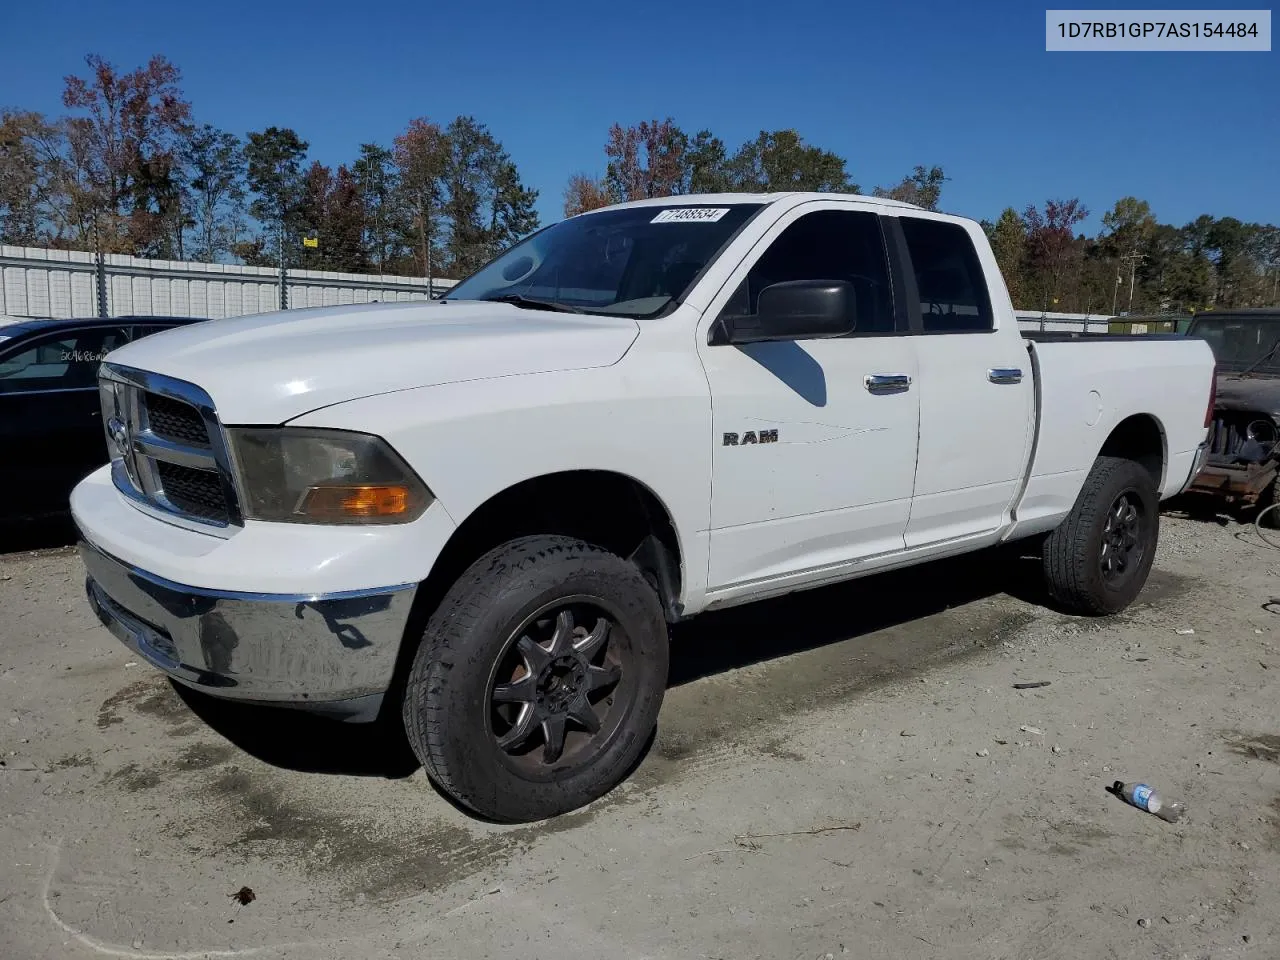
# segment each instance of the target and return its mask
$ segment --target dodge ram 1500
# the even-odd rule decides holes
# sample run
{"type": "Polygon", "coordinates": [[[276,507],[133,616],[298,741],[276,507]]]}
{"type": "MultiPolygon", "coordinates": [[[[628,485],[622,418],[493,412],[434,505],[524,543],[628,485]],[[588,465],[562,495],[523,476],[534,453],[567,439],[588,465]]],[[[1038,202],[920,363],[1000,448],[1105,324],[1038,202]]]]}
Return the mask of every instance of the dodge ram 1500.
{"type": "Polygon", "coordinates": [[[82,480],[72,495],[92,608],[118,637],[174,680],[219,697],[302,706],[355,721],[395,717],[433,781],[464,805],[489,818],[519,822],[553,816],[600,797],[626,775],[655,726],[668,674],[668,623],[707,611],[1026,538],[1041,540],[1046,583],[1057,602],[1089,615],[1121,611],[1143,588],[1157,545],[1160,501],[1184,491],[1204,457],[1214,359],[1205,342],[1188,338],[1023,336],[988,241],[975,221],[857,195],[788,194],[684,196],[617,205],[564,220],[520,242],[437,301],[302,309],[220,321],[159,334],[108,354],[99,385],[112,462],[82,480]]]}

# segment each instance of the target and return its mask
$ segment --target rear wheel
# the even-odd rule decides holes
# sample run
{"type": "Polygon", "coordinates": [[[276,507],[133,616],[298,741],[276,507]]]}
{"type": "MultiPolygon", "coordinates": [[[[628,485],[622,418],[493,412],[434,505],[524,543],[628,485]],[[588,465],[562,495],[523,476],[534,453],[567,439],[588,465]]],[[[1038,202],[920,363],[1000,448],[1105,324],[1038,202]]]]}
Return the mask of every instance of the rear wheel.
{"type": "Polygon", "coordinates": [[[1134,461],[1113,457],[1098,457],[1070,513],[1045,541],[1043,553],[1044,572],[1050,593],[1058,603],[1077,612],[1094,615],[1111,614],[1125,609],[1136,597],[1146,583],[1158,542],[1159,500],[1155,485],[1146,469],[1134,461]]]}
{"type": "Polygon", "coordinates": [[[665,689],[668,659],[666,623],[656,593],[634,564],[603,550],[567,537],[529,537],[507,543],[483,556],[458,579],[429,621],[408,679],[402,711],[410,744],[435,783],[461,804],[488,818],[510,822],[534,821],[575,809],[607,793],[631,770],[654,727],[665,689]]]}

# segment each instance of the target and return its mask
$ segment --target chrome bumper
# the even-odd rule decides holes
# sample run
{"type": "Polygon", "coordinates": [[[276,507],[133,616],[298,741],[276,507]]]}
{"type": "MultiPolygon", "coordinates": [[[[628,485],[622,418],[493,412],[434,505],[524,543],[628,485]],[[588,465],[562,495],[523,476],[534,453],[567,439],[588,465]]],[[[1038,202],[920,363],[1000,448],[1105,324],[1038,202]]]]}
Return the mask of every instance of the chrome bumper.
{"type": "Polygon", "coordinates": [[[79,550],[87,572],[86,589],[90,605],[101,622],[138,655],[174,679],[218,697],[302,707],[356,721],[373,719],[391,679],[414,595],[415,583],[376,590],[313,596],[230,592],[184,586],[132,567],[82,540],[79,550]]]}

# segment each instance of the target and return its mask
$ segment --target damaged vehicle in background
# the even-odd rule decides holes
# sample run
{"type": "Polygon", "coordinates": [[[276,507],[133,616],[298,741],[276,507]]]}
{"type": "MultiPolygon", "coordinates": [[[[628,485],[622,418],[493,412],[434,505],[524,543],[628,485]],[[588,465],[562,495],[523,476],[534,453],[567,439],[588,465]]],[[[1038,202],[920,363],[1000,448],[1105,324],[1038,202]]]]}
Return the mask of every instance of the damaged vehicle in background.
{"type": "MultiPolygon", "coordinates": [[[[1186,336],[1207,340],[1217,362],[1216,391],[1207,458],[1188,492],[1210,495],[1231,506],[1256,506],[1263,509],[1280,501],[1280,369],[1280,309],[1270,308],[1206,314],[1195,318],[1186,336]]],[[[1261,519],[1266,526],[1280,526],[1280,511],[1273,511],[1261,519]]]]}

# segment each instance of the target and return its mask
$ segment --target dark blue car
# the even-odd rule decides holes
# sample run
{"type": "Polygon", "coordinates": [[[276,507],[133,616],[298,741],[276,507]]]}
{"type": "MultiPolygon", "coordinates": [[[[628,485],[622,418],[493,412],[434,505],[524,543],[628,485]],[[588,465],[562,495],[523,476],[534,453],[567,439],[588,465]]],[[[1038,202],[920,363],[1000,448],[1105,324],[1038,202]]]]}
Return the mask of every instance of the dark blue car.
{"type": "Polygon", "coordinates": [[[96,381],[98,364],[105,354],[133,340],[180,325],[201,322],[201,318],[153,317],[121,317],[105,319],[32,320],[0,325],[0,551],[5,547],[5,532],[16,524],[68,515],[70,492],[78,481],[108,460],[96,381]]]}

